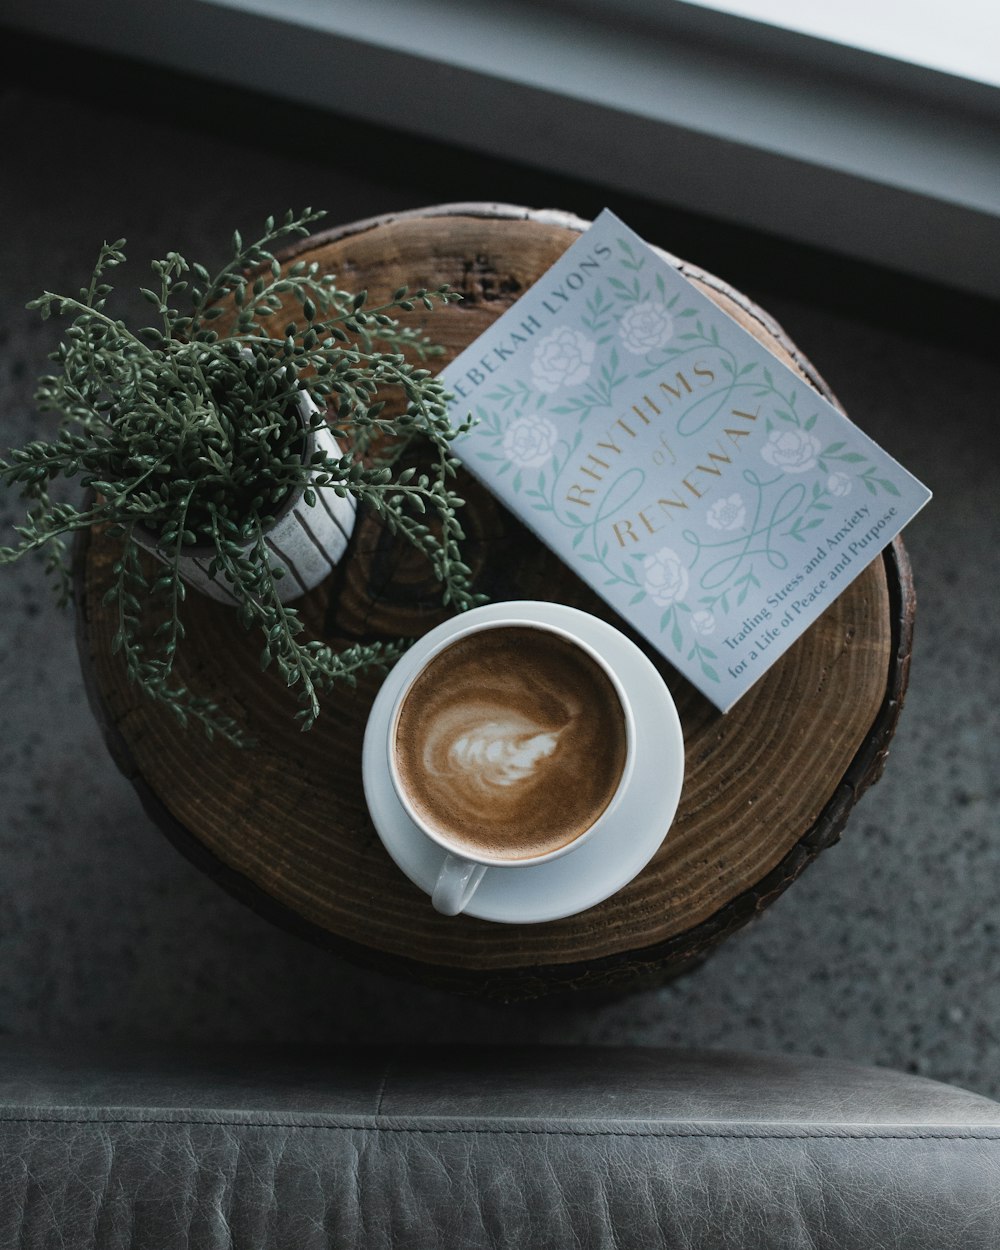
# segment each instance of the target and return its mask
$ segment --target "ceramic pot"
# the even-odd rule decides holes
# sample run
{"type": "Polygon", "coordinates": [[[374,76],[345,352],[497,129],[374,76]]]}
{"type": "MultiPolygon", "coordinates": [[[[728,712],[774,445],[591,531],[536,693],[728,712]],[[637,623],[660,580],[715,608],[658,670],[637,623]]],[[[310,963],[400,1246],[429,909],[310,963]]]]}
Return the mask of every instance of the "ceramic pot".
{"type": "MultiPolygon", "coordinates": [[[[329,576],[344,553],[355,523],[356,499],[352,496],[340,497],[331,490],[316,489],[317,503],[310,508],[303,499],[304,486],[287,501],[264,537],[267,548],[272,553],[271,568],[282,567],[286,574],[276,582],[281,601],[287,603],[303,595],[329,576]]],[[[222,574],[214,578],[208,572],[215,553],[210,545],[186,547],[179,563],[181,576],[186,583],[217,601],[235,605],[238,601],[222,574]]],[[[319,450],[338,460],[343,453],[331,430],[325,426],[309,433],[306,451],[307,458],[319,450]]],[[[319,409],[308,392],[300,391],[298,398],[299,411],[304,423],[319,409]]],[[[160,559],[165,559],[150,535],[136,533],[136,539],[160,559]]]]}

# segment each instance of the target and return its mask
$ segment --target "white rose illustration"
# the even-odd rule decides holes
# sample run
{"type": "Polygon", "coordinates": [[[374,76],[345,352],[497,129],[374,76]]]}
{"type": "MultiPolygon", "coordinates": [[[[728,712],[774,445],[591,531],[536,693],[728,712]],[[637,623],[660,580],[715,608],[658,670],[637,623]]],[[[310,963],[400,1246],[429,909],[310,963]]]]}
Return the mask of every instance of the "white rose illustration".
{"type": "Polygon", "coordinates": [[[691,624],[696,633],[702,636],[706,636],[712,634],[716,627],[716,619],[713,613],[708,610],[700,610],[693,613],[691,617],[691,624]]]}
{"type": "Polygon", "coordinates": [[[674,330],[673,319],[663,304],[655,301],[646,301],[629,309],[621,320],[619,332],[624,348],[629,352],[636,355],[644,355],[665,345],[671,338],[674,330]]]}
{"type": "Polygon", "coordinates": [[[852,486],[852,482],[849,476],[840,472],[834,472],[828,477],[827,484],[827,489],[833,496],[843,497],[850,493],[852,486]]]}
{"type": "Polygon", "coordinates": [[[573,386],[581,384],[588,378],[596,349],[596,344],[580,331],[564,326],[555,330],[538,343],[534,352],[531,367],[532,377],[539,390],[550,395],[563,386],[573,386]]]}
{"type": "Polygon", "coordinates": [[[554,423],[546,417],[538,414],[529,414],[513,420],[507,428],[503,437],[503,451],[506,458],[518,468],[537,468],[547,462],[552,456],[558,437],[558,430],[554,423]]]}
{"type": "Polygon", "coordinates": [[[688,572],[682,563],[679,555],[672,549],[665,547],[650,556],[646,557],[643,564],[644,576],[644,589],[658,606],[666,607],[684,599],[688,588],[688,572]]]}
{"type": "Polygon", "coordinates": [[[707,515],[707,523],[711,528],[722,531],[735,530],[744,526],[746,519],[746,509],[743,499],[737,492],[726,498],[717,500],[709,509],[707,515]]]}
{"type": "Polygon", "coordinates": [[[773,430],[761,452],[763,459],[772,466],[788,473],[798,473],[807,471],[815,467],[821,447],[820,441],[809,432],[798,429],[773,430]]]}

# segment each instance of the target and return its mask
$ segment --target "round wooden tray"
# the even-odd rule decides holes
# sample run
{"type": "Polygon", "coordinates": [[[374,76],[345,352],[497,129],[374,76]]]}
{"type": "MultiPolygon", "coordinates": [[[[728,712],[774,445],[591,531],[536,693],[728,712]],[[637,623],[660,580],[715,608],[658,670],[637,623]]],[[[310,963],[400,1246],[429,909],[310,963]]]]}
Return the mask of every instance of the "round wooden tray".
{"type": "MultiPolygon", "coordinates": [[[[672,689],[684,727],[687,772],[681,806],[669,836],[647,868],[615,897],[579,915],[547,924],[518,926],[439,916],[389,859],[371,826],[361,788],[361,742],[379,676],[326,701],[324,715],[310,734],[300,734],[291,719],[296,706],[275,674],[258,668],[259,639],[240,630],[229,608],[197,595],[188,596],[182,678],[245,723],[262,745],[244,752],[178,729],[168,713],[137,696],[111,646],[115,623],[101,603],[116,555],[115,541],[97,533],[79,541],[76,560],[80,654],[91,700],[116,762],[137,788],[150,815],[179,849],[238,897],[271,919],[358,961],[434,985],[502,1000],[533,997],[572,987],[625,987],[676,975],[690,968],[776,897],[822,849],[836,841],[859,794],[880,775],[906,687],[915,600],[905,552],[898,540],[865,570],[728,715],[723,716],[640,640],[672,689]]],[[[358,223],[303,241],[288,257],[316,260],[348,289],[366,289],[378,301],[402,285],[434,287],[447,281],[463,293],[464,302],[427,314],[424,326],[452,359],[554,262],[586,224],[564,214],[492,205],[452,205],[358,223]]],[[[309,630],[333,641],[420,635],[444,618],[424,562],[389,538],[371,516],[361,515],[347,554],[334,577],[300,602],[309,630]]],[[[474,481],[465,478],[467,552],[480,588],[493,599],[534,598],[568,603],[598,615],[636,637],[615,613],[474,481]]],[[[718,279],[675,259],[685,274],[827,398],[836,402],[821,377],[770,317],[718,279]]]]}

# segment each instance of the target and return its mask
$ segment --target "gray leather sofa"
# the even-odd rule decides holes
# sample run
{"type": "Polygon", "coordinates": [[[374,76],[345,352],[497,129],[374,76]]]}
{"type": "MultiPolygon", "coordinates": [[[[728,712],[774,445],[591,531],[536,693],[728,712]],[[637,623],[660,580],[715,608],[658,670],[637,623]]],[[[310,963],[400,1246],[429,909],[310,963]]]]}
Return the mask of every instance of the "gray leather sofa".
{"type": "Polygon", "coordinates": [[[458,1247],[726,1250],[996,1250],[1000,1245],[1000,1104],[923,1078],[834,1062],[721,1053],[551,1048],[248,1052],[237,1049],[119,1053],[0,1044],[0,1249],[299,1250],[458,1247]]]}

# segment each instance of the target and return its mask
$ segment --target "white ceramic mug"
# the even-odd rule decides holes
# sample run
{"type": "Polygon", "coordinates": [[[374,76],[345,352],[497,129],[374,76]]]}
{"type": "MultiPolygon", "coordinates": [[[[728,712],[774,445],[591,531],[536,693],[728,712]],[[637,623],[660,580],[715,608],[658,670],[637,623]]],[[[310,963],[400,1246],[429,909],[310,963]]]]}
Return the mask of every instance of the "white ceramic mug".
{"type": "Polygon", "coordinates": [[[466,908],[487,872],[517,874],[517,870],[543,864],[572,853],[605,828],[612,820],[632,776],[635,758],[635,722],[630,699],[617,674],[594,648],[568,629],[540,620],[533,612],[530,600],[509,604],[509,614],[497,620],[493,607],[488,620],[479,619],[482,609],[469,611],[432,631],[406,654],[411,671],[394,698],[389,718],[385,749],[389,776],[398,801],[411,823],[447,853],[432,892],[432,905],[444,915],[456,915],[466,908]],[[396,735],[400,712],[419,677],[435,658],[461,639],[478,632],[513,628],[542,629],[579,649],[608,679],[620,703],[625,731],[625,756],[621,774],[611,799],[595,821],[561,847],[536,856],[515,858],[496,856],[455,843],[415,811],[397,767],[396,735]]]}

